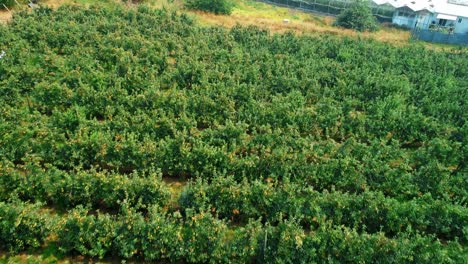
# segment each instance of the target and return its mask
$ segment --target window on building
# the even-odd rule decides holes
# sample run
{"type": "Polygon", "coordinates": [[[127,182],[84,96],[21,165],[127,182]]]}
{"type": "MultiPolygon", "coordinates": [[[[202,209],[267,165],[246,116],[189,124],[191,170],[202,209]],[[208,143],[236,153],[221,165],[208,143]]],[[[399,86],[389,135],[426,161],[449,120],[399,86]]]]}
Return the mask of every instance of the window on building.
{"type": "Polygon", "coordinates": [[[439,19],[438,24],[441,26],[446,26],[447,20],[445,19],[439,19]]]}
{"type": "Polygon", "coordinates": [[[403,9],[404,10],[399,10],[397,14],[397,15],[401,17],[405,17],[414,18],[415,17],[415,13],[409,10],[403,9]]]}

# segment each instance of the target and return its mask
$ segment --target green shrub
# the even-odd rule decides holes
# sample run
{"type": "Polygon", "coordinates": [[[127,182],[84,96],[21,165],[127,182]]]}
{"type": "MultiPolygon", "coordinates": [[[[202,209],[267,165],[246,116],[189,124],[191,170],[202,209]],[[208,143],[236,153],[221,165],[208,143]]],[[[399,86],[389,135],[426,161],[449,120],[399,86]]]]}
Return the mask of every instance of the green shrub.
{"type": "Polygon", "coordinates": [[[304,247],[304,241],[306,240],[307,236],[301,226],[294,220],[285,220],[287,221],[282,221],[276,226],[271,226],[269,222],[264,226],[259,236],[257,236],[258,241],[257,252],[257,258],[262,260],[265,263],[311,263],[309,255],[314,252],[310,249],[307,253],[308,248],[304,247]]]}
{"type": "Polygon", "coordinates": [[[40,205],[38,204],[33,205],[19,202],[11,203],[6,203],[0,202],[0,250],[7,250],[11,252],[18,252],[30,248],[37,248],[41,246],[48,235],[50,228],[50,222],[47,221],[47,215],[40,211],[40,205]]]}
{"type": "Polygon", "coordinates": [[[190,9],[194,9],[213,13],[218,14],[224,14],[228,15],[232,13],[233,4],[234,3],[229,0],[187,0],[186,3],[186,7],[190,9]]]}
{"type": "Polygon", "coordinates": [[[15,5],[16,4],[14,0],[0,0],[0,9],[5,9],[4,6],[4,5],[9,8],[15,5]]]}
{"type": "Polygon", "coordinates": [[[357,0],[347,8],[342,11],[338,16],[333,25],[346,28],[354,29],[358,31],[374,31],[378,30],[378,23],[376,19],[372,14],[371,8],[369,6],[367,1],[357,0]]]}
{"type": "MultiPolygon", "coordinates": [[[[141,238],[141,249],[139,249],[145,260],[153,261],[157,260],[166,259],[170,260],[171,262],[175,262],[181,258],[184,253],[183,247],[184,241],[182,235],[183,228],[179,221],[180,220],[180,214],[175,213],[174,218],[163,212],[162,213],[160,208],[154,206],[149,209],[144,233],[137,233],[141,238]]],[[[124,237],[123,241],[129,238],[124,237]]],[[[118,252],[122,252],[121,248],[118,252]]]]}
{"type": "Polygon", "coordinates": [[[112,248],[114,240],[116,236],[116,223],[112,217],[107,214],[99,214],[98,216],[88,215],[88,211],[80,207],[71,212],[63,225],[58,232],[59,239],[59,250],[65,253],[77,252],[83,255],[94,257],[103,258],[112,248]]]}

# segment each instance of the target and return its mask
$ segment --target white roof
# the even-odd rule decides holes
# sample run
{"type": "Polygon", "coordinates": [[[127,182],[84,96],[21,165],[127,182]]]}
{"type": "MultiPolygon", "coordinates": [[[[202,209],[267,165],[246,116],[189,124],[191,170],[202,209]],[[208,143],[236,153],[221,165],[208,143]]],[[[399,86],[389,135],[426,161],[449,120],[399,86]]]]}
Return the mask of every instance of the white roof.
{"type": "Polygon", "coordinates": [[[457,17],[455,16],[448,15],[442,14],[438,14],[437,17],[437,19],[444,19],[453,21],[457,20],[457,17]]]}
{"type": "Polygon", "coordinates": [[[396,8],[407,7],[415,12],[423,10],[426,10],[432,13],[437,13],[454,16],[461,17],[468,17],[468,10],[467,1],[461,0],[456,1],[450,0],[371,0],[375,3],[379,5],[388,4],[396,8]]]}

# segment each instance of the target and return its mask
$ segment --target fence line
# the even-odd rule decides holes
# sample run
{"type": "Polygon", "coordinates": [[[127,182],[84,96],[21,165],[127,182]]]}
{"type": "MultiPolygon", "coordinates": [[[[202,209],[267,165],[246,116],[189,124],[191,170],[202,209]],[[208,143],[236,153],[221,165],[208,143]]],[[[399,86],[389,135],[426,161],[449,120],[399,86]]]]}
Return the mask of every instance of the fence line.
{"type": "MultiPolygon", "coordinates": [[[[309,0],[311,1],[303,0],[254,0],[256,1],[278,6],[299,10],[306,12],[318,13],[320,14],[336,16],[351,3],[350,1],[330,0],[309,0]]],[[[392,19],[393,9],[386,8],[386,9],[376,5],[371,5],[372,12],[375,17],[381,22],[391,22],[392,19]],[[388,12],[390,15],[379,14],[382,12],[388,12]]]]}
{"type": "Polygon", "coordinates": [[[431,29],[416,29],[412,31],[412,38],[429,42],[438,43],[452,44],[459,45],[463,45],[468,46],[468,34],[452,33],[443,32],[431,29]]]}

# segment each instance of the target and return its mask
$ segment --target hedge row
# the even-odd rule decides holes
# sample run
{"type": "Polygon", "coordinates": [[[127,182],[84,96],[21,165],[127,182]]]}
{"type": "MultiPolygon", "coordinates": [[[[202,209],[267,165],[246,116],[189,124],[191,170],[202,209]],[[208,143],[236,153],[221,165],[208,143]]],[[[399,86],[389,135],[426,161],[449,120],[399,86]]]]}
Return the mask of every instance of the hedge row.
{"type": "Polygon", "coordinates": [[[33,164],[29,164],[21,169],[11,167],[0,170],[0,201],[6,201],[16,198],[26,201],[41,201],[62,210],[69,209],[79,205],[89,206],[94,209],[108,209],[115,210],[120,208],[120,204],[124,201],[132,206],[147,207],[151,205],[168,206],[171,195],[170,190],[166,184],[162,181],[160,171],[151,171],[121,175],[115,172],[91,170],[79,170],[75,172],[68,172],[52,167],[45,169],[33,164]]]}
{"type": "Polygon", "coordinates": [[[468,258],[462,246],[455,241],[443,245],[432,236],[400,234],[394,238],[387,238],[383,233],[369,234],[359,234],[356,230],[345,227],[338,227],[327,224],[321,226],[315,231],[308,233],[294,220],[284,220],[273,226],[268,223],[263,225],[258,221],[251,221],[245,226],[233,228],[229,227],[226,222],[215,218],[209,213],[188,211],[184,221],[178,212],[171,216],[163,212],[154,207],[146,218],[140,213],[128,210],[126,214],[118,216],[100,215],[89,215],[86,210],[79,209],[70,214],[59,232],[59,244],[62,251],[101,258],[109,256],[150,260],[182,261],[190,263],[247,263],[251,262],[270,263],[351,263],[367,262],[390,263],[461,263],[468,258]]]}
{"type": "Polygon", "coordinates": [[[429,195],[406,201],[399,201],[393,198],[386,197],[380,192],[366,191],[358,195],[333,191],[319,192],[302,184],[289,182],[281,183],[258,181],[249,182],[245,181],[239,183],[232,177],[217,177],[210,182],[200,179],[190,182],[184,190],[180,199],[180,204],[183,209],[193,208],[202,210],[206,209],[216,213],[219,217],[241,222],[251,219],[261,218],[270,222],[280,218],[292,216],[299,219],[304,226],[315,227],[325,221],[330,221],[335,225],[343,225],[363,231],[371,233],[383,232],[388,235],[392,236],[410,229],[428,234],[433,234],[441,238],[451,240],[457,239],[467,243],[467,235],[468,211],[466,207],[461,206],[434,199],[429,195]]]}
{"type": "Polygon", "coordinates": [[[151,207],[146,215],[124,206],[123,214],[119,215],[99,214],[91,214],[88,210],[78,207],[60,220],[45,213],[38,204],[33,205],[21,202],[9,203],[0,202],[0,248],[14,252],[43,246],[48,236],[52,234],[61,251],[68,254],[79,254],[91,257],[104,258],[109,256],[152,261],[159,260],[174,262],[181,261],[192,263],[246,263],[251,262],[274,263],[350,263],[367,262],[390,263],[465,263],[468,258],[466,250],[457,242],[447,242],[443,244],[433,236],[403,232],[392,238],[388,238],[382,233],[361,233],[354,229],[342,226],[333,226],[331,222],[325,223],[313,231],[305,231],[296,219],[282,220],[273,225],[268,222],[252,221],[243,226],[230,227],[225,221],[216,218],[210,213],[187,210],[183,216],[178,212],[170,214],[155,206],[151,207]]]}

